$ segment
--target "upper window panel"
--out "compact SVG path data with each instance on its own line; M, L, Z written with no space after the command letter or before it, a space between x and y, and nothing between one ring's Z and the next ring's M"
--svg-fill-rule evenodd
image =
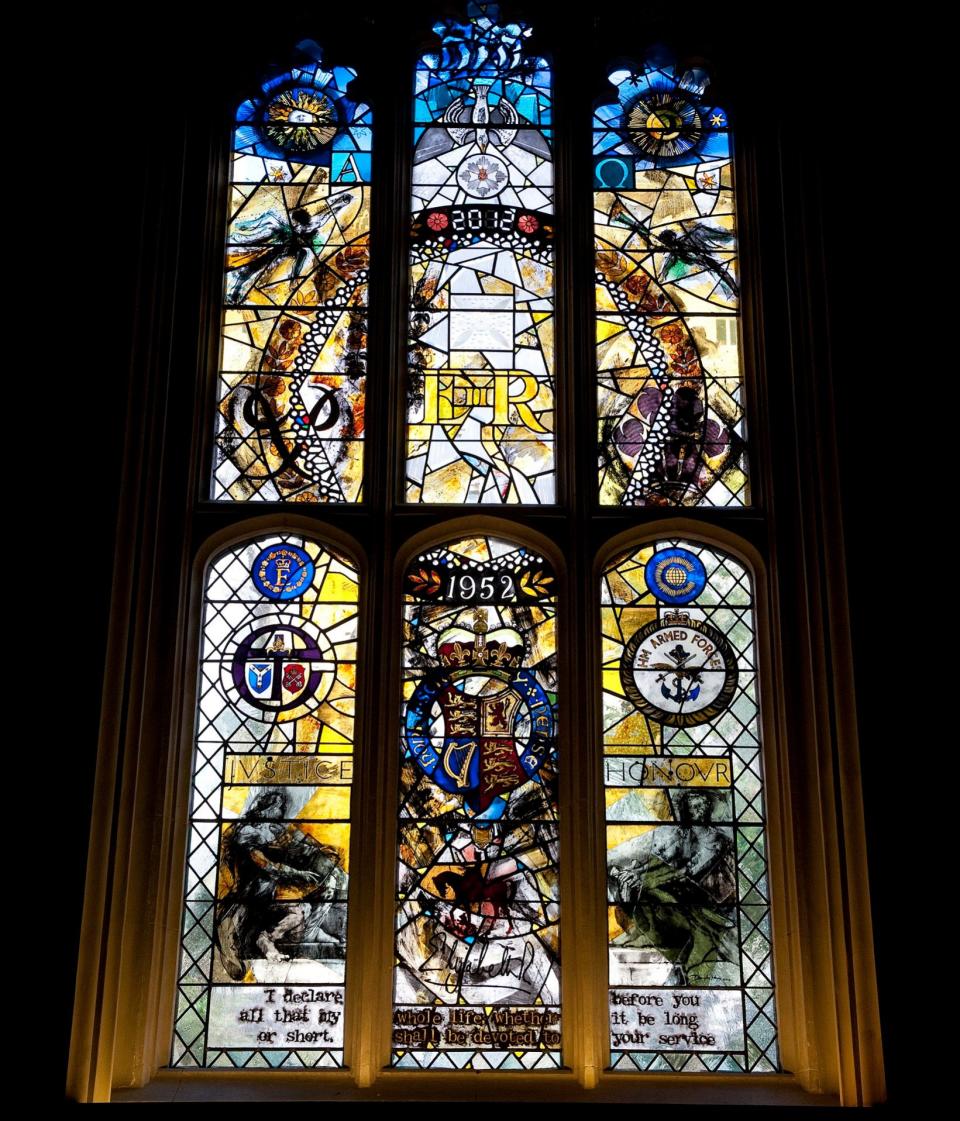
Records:
M553 371L554 360L553 181L550 68L542 58L522 56L522 39L530 33L522 24L497 25L495 5L473 4L467 24L447 19L434 27L443 40L440 52L423 56L416 67L412 199L410 361L405 497L408 502L446 504L539 504L555 502Z
M620 69L610 75L619 100L599 107L594 116L594 157L600 503L606 506L748 506L749 502L741 364L733 168L726 112L703 101L709 77L700 69L681 70L660 54L636 70Z
M237 110L234 138L225 267L223 326L212 492L213 499L239 501L358 502L362 496L371 158L370 110L346 96L354 70L336 66L325 69L315 43L300 43L301 64L270 80Z

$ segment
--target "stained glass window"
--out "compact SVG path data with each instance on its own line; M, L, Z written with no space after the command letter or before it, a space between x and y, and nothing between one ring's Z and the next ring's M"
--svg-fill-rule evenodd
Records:
M221 357L212 498L230 501L358 502L362 495L371 162L371 115L368 107L351 99L346 90L357 72L341 66L324 67L316 44L300 43L301 64L270 80L236 112L225 267Z
M557 794L557 573L542 554L490 530L420 550L403 572L402 665L391 1066L411 1070L542 1070L562 1067ZM303 534L281 531L217 554L206 571L189 851L173 1061L176 1067L342 1067L358 577L352 561ZM603 575L604 768L607 812L611 1067L615 1070L777 1070L750 577L735 559L693 542L664 541L623 554ZM526 24L501 22L495 4L470 3L465 22L447 17L434 26L440 45L417 60L414 79L404 503L454 506L555 504L552 68L526 46ZM235 114L213 493L218 500L359 503L362 495L369 262L371 110L348 93L356 71L324 62L317 44L302 42L296 66L264 82ZM597 354L601 505L744 505L749 501L740 367L735 212L726 111L706 104L707 75L655 53L643 67L611 74L618 98L594 111Z
M664 54L655 54L641 69L614 71L609 79L617 88L617 101L599 106L594 115L594 160L600 503L617 506L743 506L749 503L739 345L739 303L733 175L727 112L705 102L708 78L704 70L679 68Z
M205 580L185 897L172 1065L179 1067L337 1067L342 1061L355 678L357 659L358 575L350 560L300 534L277 534L250 541L222 553L210 563Z
M611 1064L614 1070L769 1071L778 1069L757 680L755 617L751 578L743 564L719 550L690 541L663 540L622 555L605 570L601 586L603 659L603 760L606 792Z
M189 38L192 63L163 104L164 144L143 144L142 98L111 98L111 166L128 168L117 230L148 216L138 270L125 261L134 324L122 491L70 1081L80 1099L310 1098L583 1101L705 1094L708 1081L732 1101L826 1092L860 1104L880 1097L864 868L837 503L830 484L838 448L826 425L819 456L795 459L831 408L817 238L820 178L785 124L808 111L804 83L781 82L772 98L742 20L696 21L681 7L572 8L438 1L429 5L322 6L152 33L137 44L139 69L164 74ZM746 307L781 301L773 333L740 311L741 257ZM735 206L730 120L752 205ZM745 417L754 352L772 373ZM765 560L804 539L804 558L764 574ZM685 54L640 53L662 31ZM777 66L801 72L814 55L804 46ZM718 61L710 82L697 60L706 51ZM790 641L765 646L781 619ZM293 46L290 27L320 38ZM780 447L762 437L774 415ZM532 29L518 15L544 10Z
M404 1068L529 1070L560 1066L560 1015L556 713L556 579L549 563L529 548L495 537L478 535L415 556L404 577L402 753L392 1063Z
M405 498L408 502L444 504L541 504L555 501L553 370L554 366L553 177L550 70L544 58L524 56L525 24L497 24L495 5L470 4L471 22L448 20L435 25L443 47L420 58L415 73L409 376Z

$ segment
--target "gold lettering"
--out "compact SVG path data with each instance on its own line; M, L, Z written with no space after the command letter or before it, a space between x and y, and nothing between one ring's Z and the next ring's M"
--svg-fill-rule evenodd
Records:
M703 756L690 756L679 758L660 756L648 756L641 760L632 760L625 766L625 760L611 758L606 761L607 786L640 785L648 788L693 786L726 787L731 786L731 773L729 760Z
M535 376L523 371L497 371L493 373L477 373L448 369L428 371L424 374L424 424L458 424L472 408L493 408L492 424L507 425L515 422L511 419L511 410L523 425L536 432L545 433L549 430L542 425L532 411L529 404L539 393L540 385Z
M533 400L540 389L537 380L533 375L514 372L507 376L497 374L494 424L510 424L510 405L513 405L522 423L533 431L546 432L546 428L541 425L525 402ZM513 392L514 384L518 379L521 384L519 391Z
M246 785L301 784L319 782L326 784L347 785L352 781L352 759L334 755L315 756L304 754L296 754L276 756L256 756L238 753L227 753L224 764L224 783Z

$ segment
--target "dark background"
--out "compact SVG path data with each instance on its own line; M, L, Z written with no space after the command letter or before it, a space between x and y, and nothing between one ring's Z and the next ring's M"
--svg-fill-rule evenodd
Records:
M59 206L70 207L69 265L62 272L72 333L66 354L81 387L70 395L72 423L46 489L73 507L78 477L84 482L82 546L71 560L83 602L84 654L72 668L71 750L74 766L66 829L68 869L62 881L62 1056L66 1063L100 709L118 503L125 488L124 457L128 393L142 371L131 367L130 355L153 300L156 222L176 205L184 163L196 168L198 138L229 101L241 99L260 63L286 62L285 49L306 36L330 46L330 56L368 72L396 67L398 51L414 57L436 12L458 13L454 4L317 6L314 14L241 7L217 21L155 8L141 31L87 18L72 29L66 79L70 172L53 190ZM712 61L713 93L721 105L747 107L747 127L786 126L804 159L783 203L789 225L803 209L808 256L822 261L819 276L829 314L820 327L824 343L810 376L831 379L839 432L840 488L856 669L856 685L887 1073L891 1103L900 1100L903 1049L895 1026L896 957L904 936L904 905L894 895L896 852L885 793L890 711L879 699L884 684L882 627L873 580L884 519L902 496L895 466L899 402L888 402L883 356L895 343L895 303L887 237L878 235L895 217L897 180L884 165L890 122L873 108L864 71L884 56L870 29L818 7L785 11L695 8L606 14L587 4L579 16L540 3L503 5L508 15L524 14L536 30L535 44L556 44L557 55L582 59L585 97L603 92L604 51L641 57L646 46L660 41ZM175 290L169 308L175 360L196 348L207 183L187 183ZM168 433L172 462L190 444L193 419L174 410ZM196 364L177 374L180 385L192 386ZM822 237L809 228L810 214L819 217Z

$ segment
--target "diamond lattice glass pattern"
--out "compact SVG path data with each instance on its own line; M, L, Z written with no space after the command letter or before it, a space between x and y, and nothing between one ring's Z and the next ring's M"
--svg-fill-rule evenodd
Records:
M345 967L357 630L358 576L350 561L298 534L262 537L219 555L210 565L206 577L178 1001L171 1064L177 1067L337 1067L342 1065Z
M611 1065L615 1070L761 1072L778 1070L768 883L764 845L764 815L753 598L749 573L735 558L692 541L662 541L623 555L606 570L601 583L604 761L607 843Z

